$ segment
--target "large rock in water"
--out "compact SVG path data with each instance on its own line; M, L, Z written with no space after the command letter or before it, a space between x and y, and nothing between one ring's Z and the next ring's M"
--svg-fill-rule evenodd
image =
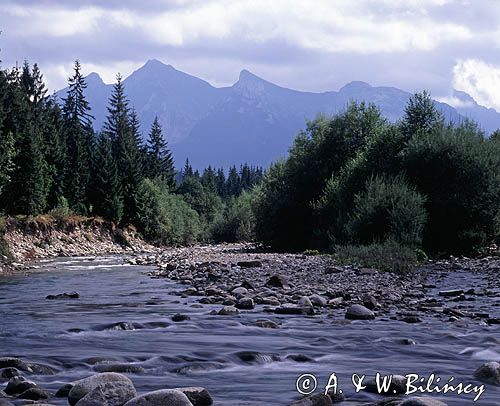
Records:
M474 377L484 382L500 386L500 363L496 362L487 362L477 369L474 373Z
M76 381L73 386L68 395L68 401L70 405L74 405L85 396L101 385L109 383L121 383L129 386L116 385L117 390L133 387L132 381L127 377L121 374L111 372L109 373L101 373ZM107 390L112 390L112 386L107 386ZM128 388L124 393L124 395L129 392Z
M185 394L178 390L174 389L165 389L147 393L143 395L138 396L128 401L124 406L193 406L193 404Z
M36 383L27 380L23 377L19 376L15 376L8 381L7 387L3 391L8 395L18 395L24 392L29 389L39 387Z
M99 405L112 406L122 406L129 400L135 397L137 393L134 387L131 383L117 381L119 382L108 382L101 384L88 393L77 402L76 406L95 406Z
M210 394L206 388L200 387L187 387L183 388L175 388L185 394L194 406L208 406L213 404L213 400Z
M364 306L358 304L354 304L349 307L346 312L345 317L346 319L355 320L370 320L375 318L375 314L370 310Z
M293 402L290 406L330 406L334 405L330 397L322 393L321 393L306 397L297 401Z

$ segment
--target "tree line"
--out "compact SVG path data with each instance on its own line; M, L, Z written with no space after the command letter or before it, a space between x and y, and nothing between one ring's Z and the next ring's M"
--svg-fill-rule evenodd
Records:
M210 166L200 173L187 162L183 170L177 172L159 120L155 118L144 143L137 112L129 106L121 76L117 76L107 108L107 118L101 131L96 132L92 126L93 118L90 106L85 96L86 83L81 71L81 64L76 60L72 75L69 79L67 93L60 102L53 96L49 96L38 65L25 62L21 67L0 71L0 133L2 140L0 144L0 211L6 214L35 216L44 213L59 213L101 216L121 225L134 224L149 237L160 242L177 243L211 238L214 223L224 218L224 210L245 191L251 189L263 176L262 168L246 165L229 168L228 174L221 168L215 169ZM166 210L166 204L177 207ZM150 221L162 222L161 226Z

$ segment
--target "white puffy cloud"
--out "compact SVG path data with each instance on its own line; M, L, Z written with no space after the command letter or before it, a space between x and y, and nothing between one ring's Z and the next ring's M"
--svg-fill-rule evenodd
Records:
M480 104L489 107L493 107L500 112L500 65L492 65L478 59L467 59L463 60L458 60L453 69L453 85L455 89L463 91L470 95Z

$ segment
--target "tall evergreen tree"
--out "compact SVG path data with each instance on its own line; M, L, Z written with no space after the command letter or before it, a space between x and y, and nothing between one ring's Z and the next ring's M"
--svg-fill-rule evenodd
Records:
M71 206L76 212L86 213L88 209L88 201L90 173L92 158L91 154L94 141L94 133L91 125L93 117L90 113L90 106L84 95L86 84L81 72L81 65L77 59L74 65L74 73L69 79L69 84L67 96L64 100L63 112L64 114L64 125L66 134L68 159L69 167L67 172L66 187L66 195Z
M98 139L94 156L94 169L92 203L96 214L101 215L108 219L118 222L121 221L123 214L123 203L117 166L113 156L112 142L106 134L101 133Z
M110 141L112 145L113 154L118 170L119 179L123 202L123 213L122 222L127 223L133 222L137 211L135 194L143 177L143 167L142 158L139 141L139 123L136 115L129 109L124 87L121 76L117 74L117 80L113 88L113 91L109 101L107 121L104 126L104 134Z
M240 178L237 170L235 166L232 166L229 170L228 176L227 178L226 185L227 195L230 196L237 196L239 195L241 191L241 187Z
M164 139L161 125L159 122L158 117L155 117L151 129L147 143L148 153L148 162L147 169L148 177L153 178L160 178L171 188L175 187L175 171L174 164L171 152L168 148L167 142Z

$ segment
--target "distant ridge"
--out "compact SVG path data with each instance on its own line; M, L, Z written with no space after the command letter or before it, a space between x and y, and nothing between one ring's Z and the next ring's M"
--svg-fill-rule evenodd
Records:
M141 122L143 133L145 137L154 118L158 115L179 168L188 156L194 167L201 168L210 164L224 167L245 162L266 166L286 153L297 133L304 128L307 120L315 118L319 113L330 115L340 111L352 100L372 102L380 107L384 116L393 122L402 117L410 93L393 87L374 87L367 83L359 81L350 82L337 91L328 91L320 93L304 92L282 87L265 80L245 69L241 71L237 82L229 87L216 88L204 80L178 70L152 58L123 81L131 107L135 107ZM476 120L488 134L500 127L500 113L479 105L467 93L455 91L452 97L455 107L437 101L438 107L449 121L458 122L466 117ZM97 73L91 73L86 77L88 86L85 92L95 117L94 128L100 129L105 120L107 103L113 86L104 83ZM59 99L65 98L66 88L56 93Z

